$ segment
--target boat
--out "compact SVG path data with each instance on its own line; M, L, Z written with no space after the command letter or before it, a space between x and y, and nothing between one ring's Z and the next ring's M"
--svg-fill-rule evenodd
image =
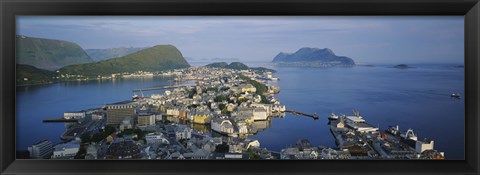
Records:
M338 118L338 116L332 112L329 118L329 119L333 120L337 120Z
M450 97L460 99L461 98L460 93L454 93L450 95L452 96Z
M399 135L400 134L399 127L397 124L394 128L394 126L389 126L389 128L385 131L393 135Z

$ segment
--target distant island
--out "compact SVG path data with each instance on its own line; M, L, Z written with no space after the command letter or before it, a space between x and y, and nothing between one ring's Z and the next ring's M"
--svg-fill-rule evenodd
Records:
M348 57L344 56L337 56L331 49L327 48L322 49L305 47L300 49L294 53L286 53L282 52L275 56L272 62L279 66L283 66L306 67L348 67L355 66L354 60Z
M270 72L274 73L276 72L275 70L262 67L249 67L246 65L240 62L233 62L229 64L225 62L217 62L206 65L205 67L216 68L220 68L238 70L251 70L263 72Z
M393 68L402 69L407 69L414 68L416 67L412 67L408 65L404 64L398 64L400 65L393 66Z

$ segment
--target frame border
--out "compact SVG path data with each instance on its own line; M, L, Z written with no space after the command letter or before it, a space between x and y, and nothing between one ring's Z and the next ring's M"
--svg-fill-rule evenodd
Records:
M2 41L0 47L1 58L0 63L1 68L0 75L0 174L119 174L221 174L225 173L234 174L319 174L386 174L479 174L480 167L479 122L479 112L480 90L478 85L479 81L480 35L480 3L476 0L318 0L302 0L298 1L290 0L231 0L227 2L220 0L207 0L203 1L189 0L142 0L138 1L130 0L106 0L102 1L86 0L71 0L67 1L55 0L0 0L0 37ZM465 17L465 93L469 95L465 97L465 160L426 161L416 160L406 161L394 160L390 161L372 160L361 161L349 160L340 160L316 161L300 160L290 161L286 160L268 161L210 160L206 161L190 160L177 161L173 160L160 161L138 160L96 160L92 161L84 160L15 160L15 19L15 15L181 15L208 15L254 16L275 15L283 16L322 15L461 15Z

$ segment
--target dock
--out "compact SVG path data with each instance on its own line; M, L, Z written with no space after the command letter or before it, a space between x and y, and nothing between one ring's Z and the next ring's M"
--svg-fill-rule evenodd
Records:
M48 119L43 120L44 123L73 123L78 122L78 119L66 119L62 117L58 117L60 118Z
M319 117L316 113L312 114L308 114L303 112L292 110L285 110L285 112L287 112L291 113L295 115L301 115L313 118L315 120L319 119Z

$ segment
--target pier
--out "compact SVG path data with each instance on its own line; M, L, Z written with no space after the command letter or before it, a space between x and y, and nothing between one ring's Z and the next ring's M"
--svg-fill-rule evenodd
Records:
M62 117L58 117L60 118L48 119L43 120L44 123L53 123L57 122L62 123L62 122L67 123L73 123L78 122L78 119L66 119Z
M315 112L312 116L312 114L309 114L293 110L285 110L285 112L287 112L291 113L295 115L301 115L313 118L315 120L319 119L319 117Z
M183 84L179 85L170 85L158 87L147 88L141 89L134 89L132 90L133 92L146 91L158 90L167 89L171 89L181 87L188 87L197 86L194 84Z

